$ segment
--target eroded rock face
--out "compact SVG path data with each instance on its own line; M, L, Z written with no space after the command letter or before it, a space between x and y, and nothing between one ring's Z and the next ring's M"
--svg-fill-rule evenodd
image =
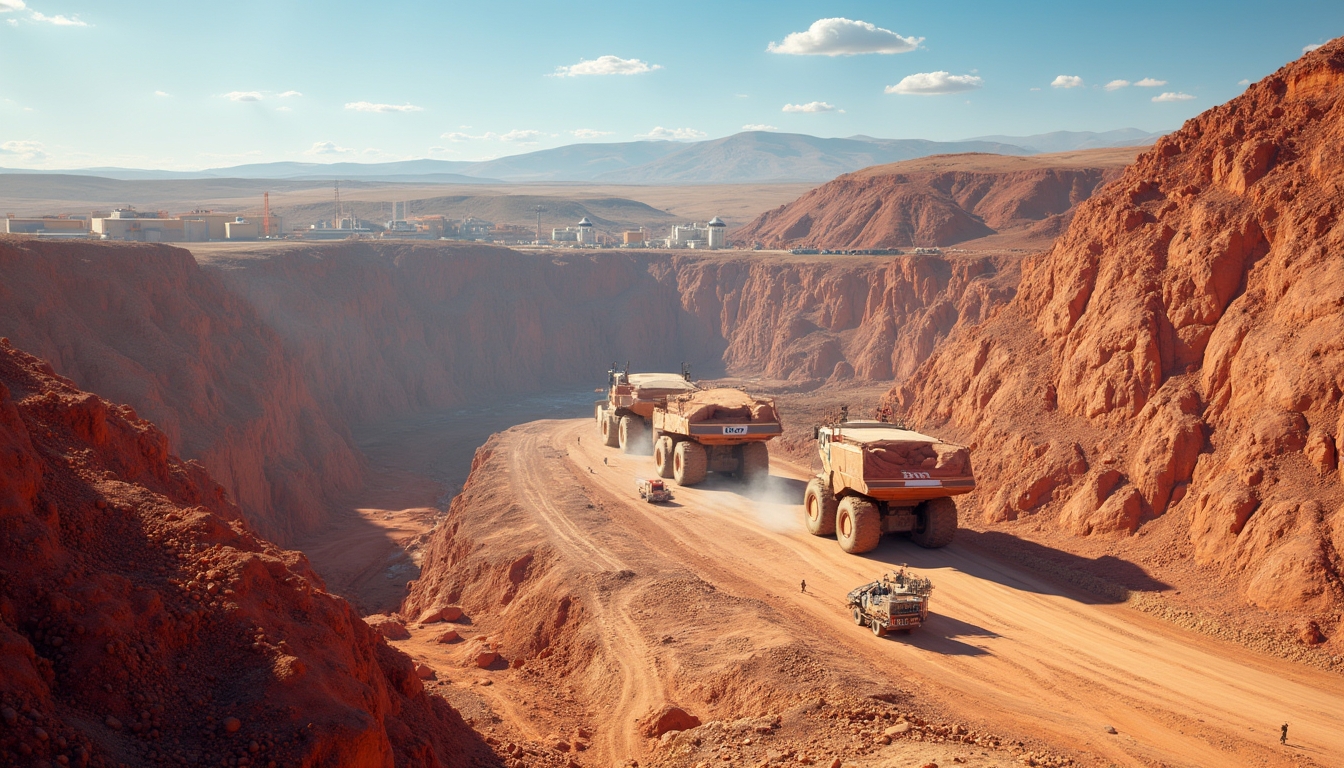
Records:
M202 465L170 455L167 436L129 409L79 391L40 360L17 350L0 340L0 553L0 706L9 727L0 728L0 763L94 765L159 762L158 756L189 764L217 764L226 757L291 765L465 765L490 753L447 704L424 693L409 659L386 645L341 599L328 594L301 554L278 548L255 535Z
M1115 181L1078 207L1073 223L1049 252L1026 262L1018 296L989 322L964 327L892 396L922 423L978 446L979 507L990 520L1011 518L1039 499L1041 511L1059 510L1061 525L1080 534L1127 531L1178 506L1186 511L1197 561L1219 567L1258 607L1326 609L1343 601L1336 531L1342 527L1339 446L1344 420L1344 213L1339 206L1344 183L1344 42L1335 40L1159 140ZM1035 458L1053 433L1074 436L1097 469L1070 489L1055 481L1049 497L1030 491L1053 473Z

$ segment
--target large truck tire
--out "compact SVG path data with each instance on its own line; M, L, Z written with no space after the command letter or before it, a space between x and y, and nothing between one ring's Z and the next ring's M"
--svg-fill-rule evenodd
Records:
M605 445L609 447L617 447L619 444L619 419L615 414L608 412L605 416L601 423L602 434Z
M619 445L623 452L629 454L641 453L647 449L647 438L644 421L641 417L628 415L620 418L618 431Z
M674 442L669 436L659 436L654 445L654 460L657 473L660 477L667 479L673 478L673 470L674 466L673 455L675 448Z
M836 533L838 542L844 551L851 554L860 554L868 552L877 547L882 535L880 513L875 504L861 497L849 496L839 502L836 518Z
M829 486L819 478L814 478L808 483L805 493L804 503L806 523L809 533L816 536L830 536L835 534L836 528L837 501Z
M958 525L956 504L951 497L941 497L923 502L916 509L916 528L911 533L911 540L919 546L927 548L941 548L951 543L955 535Z
M705 479L707 471L707 456L704 447L699 444L689 440L677 442L673 454L673 472L674 478L679 485L690 486L700 483Z
M605 417L607 408L605 403L595 403L595 422L599 425L599 429Z
M769 454L767 445L763 442L751 442L741 445L741 463L739 473L741 480L746 483L751 484L764 481L769 475Z

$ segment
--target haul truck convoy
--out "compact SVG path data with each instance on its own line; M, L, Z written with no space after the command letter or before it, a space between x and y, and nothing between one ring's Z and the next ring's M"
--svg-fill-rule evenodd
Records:
M620 447L624 453L649 453L651 445L648 428L655 407L672 395L681 395L698 391L698 387L690 381L689 367L683 365L682 373L628 373L628 363L624 371L613 365L608 372L607 399L595 402L595 416L605 444L611 447Z
M968 448L880 421L849 421L843 412L838 422L814 429L823 471L808 484L804 498L806 526L816 536L835 535L843 551L858 554L875 549L884 533L906 533L918 545L930 548L944 547L953 540L957 527L957 509L951 497L970 492L975 488Z
M674 478L681 486L692 486L704 480L707 472L730 473L749 483L769 475L769 455L766 443L783 432L773 399L753 397L740 389L717 388L670 396L653 409L654 457L658 474L665 478Z

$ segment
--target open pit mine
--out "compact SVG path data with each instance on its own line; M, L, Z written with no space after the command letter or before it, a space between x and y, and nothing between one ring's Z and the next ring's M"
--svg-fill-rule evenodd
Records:
M749 237L828 249L1028 233L1043 246L887 256L798 255L775 251L517 250L475 243L261 243L224 248L0 238L0 766L41 766L999 766L1344 766L1344 485L1344 40L1316 49L1118 166L952 169L848 174L748 226ZM911 461L975 479L951 499L955 537L873 536L847 548L808 520L803 497L821 469L814 432L844 405L856 420L881 412L927 440ZM697 386L772 405L768 465L733 443L659 505L642 501L637 484L660 476L653 439L688 441L631 417L626 438L650 443L628 452L607 443L593 418L611 360L632 361L630 372L694 370ZM903 568L923 579L918 630L891 633L846 596Z

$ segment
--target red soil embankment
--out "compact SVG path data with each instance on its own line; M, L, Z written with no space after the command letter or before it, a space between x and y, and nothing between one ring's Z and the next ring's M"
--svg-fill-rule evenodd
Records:
M215 765L222 764L466 766L492 763L489 750L446 703L424 693L407 657L387 646L344 601L327 593L301 553L284 551L254 535L202 466L170 455L167 436L129 409L78 390L39 359L16 350L0 340L0 549L4 554L0 583L0 762L6 765Z
M1025 264L1019 296L991 321L956 334L894 396L920 423L980 446L974 461L981 484L974 506L991 524L1040 514L1068 532L1119 537L1111 551L1160 566L1184 563L1198 573L1201 587L1226 593L1229 584L1250 604L1274 611L1308 610L1334 630L1344 598L1344 498L1338 462L1344 430L1344 222L1340 205L1344 165L1344 41L1338 40L1304 57L1161 139L1113 184L1079 207L1072 225L1050 252ZM1322 641L1313 623L1302 630L1306 643Z
M978 154L941 156L869 168L842 176L811 191L792 203L759 215L753 222L732 234L735 241L764 243L767 247L807 247L836 249L947 246L996 234L1044 226L1050 230L1078 204L1115 177L1139 150L1129 148L1031 157L1008 157Z

